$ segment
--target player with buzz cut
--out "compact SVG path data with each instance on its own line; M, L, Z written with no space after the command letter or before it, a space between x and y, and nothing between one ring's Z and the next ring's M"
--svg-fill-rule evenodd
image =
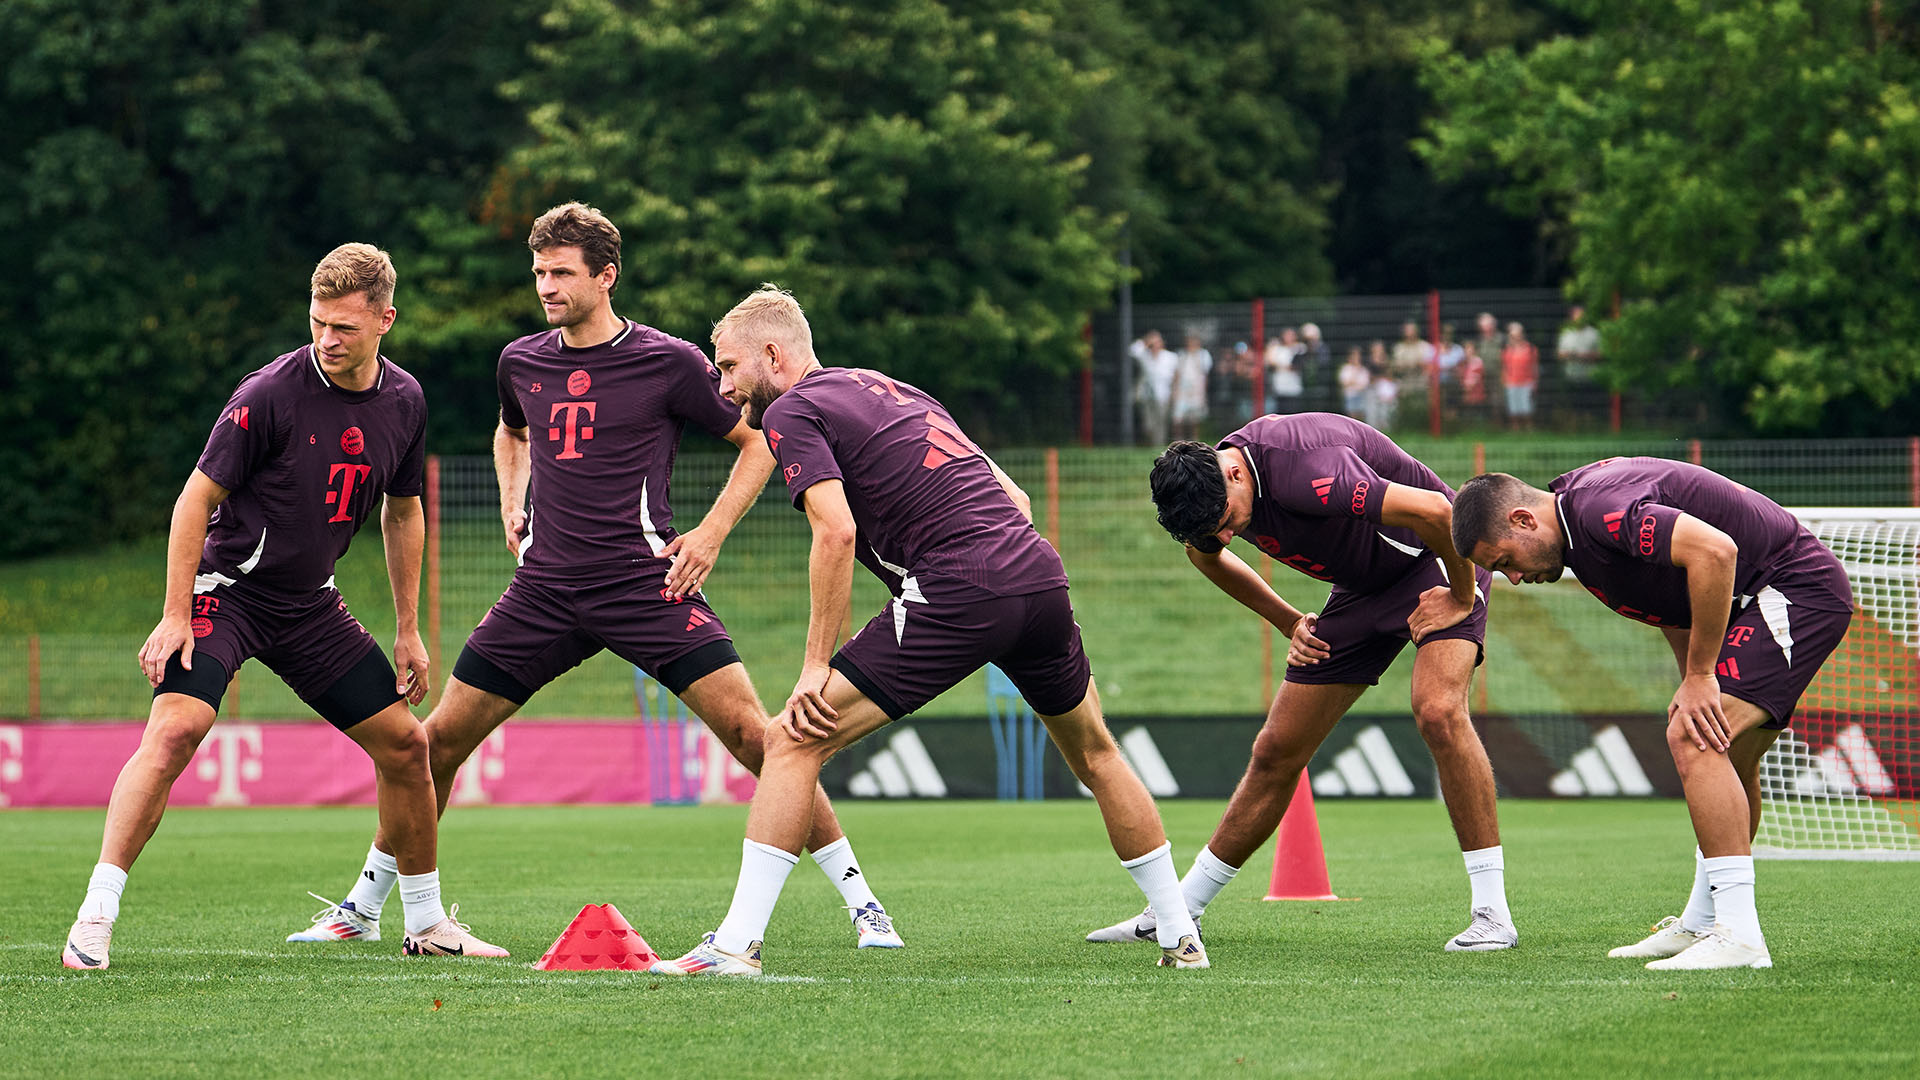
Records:
M1444 945L1447 951L1490 951L1513 947L1519 940L1507 902L1492 767L1467 712L1472 673L1483 657L1488 577L1456 553L1449 538L1451 489L1379 431L1342 415L1307 413L1257 418L1214 446L1176 441L1155 461L1149 483L1161 526L1186 546L1187 560L1216 586L1289 636L1286 673L1224 815L1181 883L1187 908L1198 918L1279 825L1308 761L1337 723L1410 641L1416 646L1410 694L1414 719L1437 765L1440 787L1463 855L1470 888L1469 925ZM1236 535L1309 577L1333 583L1323 611L1305 613L1290 604L1226 546ZM1151 934L1159 912L1151 907L1137 917L1089 933L1089 942L1132 942Z
M430 663L418 631L417 598L425 526L420 500L424 478L426 403L416 379L380 354L380 342L394 322L395 271L386 252L357 242L336 248L319 263L311 278L310 343L240 380L173 509L162 617L138 655L155 695L141 745L119 773L109 803L100 857L61 957L67 968L104 970L128 872L160 822L171 788L212 726L225 688L246 658L255 657L281 677L309 706L362 747L374 763L381 830L391 837L404 904L407 953L505 956L505 952L476 938L443 909L436 860L437 829L426 734L407 707L426 695ZM384 546L397 619L394 665L347 608L333 581L334 566L377 502L380 506Z
M576 202L556 206L535 220L528 238L535 288L551 330L520 338L503 348L496 371L501 415L493 443L505 542L519 563L507 590L470 636L426 725L439 812L443 814L458 770L486 738L545 685L604 649L636 665L681 698L747 769L759 772L766 714L727 632L700 591L727 536L756 499L772 470L772 454L718 391L718 374L696 346L615 314L611 301L621 273L621 233L602 212ZM898 948L904 943L870 887L823 791L815 789L803 837L850 910L858 947ZM740 452L724 488L699 526L676 536L668 498L671 469L683 430L690 424L733 442ZM350 891L288 941L377 940L381 910L395 881L395 848L383 827Z
M1205 968L1208 957L1182 905L1169 847L1152 797L1122 757L1103 720L1058 555L1032 528L1027 497L963 432L932 395L873 370L821 366L805 314L792 295L769 284L747 297L714 326L713 341L724 392L773 448L795 506L806 513L814 536L809 559L810 615L802 669L786 705L768 724L766 758L749 814L737 888L724 921L685 956L653 966L656 974L757 976L766 926L808 831L808 807L821 767L836 751L912 712L991 661L1004 670L1042 719L1069 767L1096 798L1114 849L1148 898L1179 912L1160 927L1161 966ZM856 558L888 586L893 601L836 653L833 646L849 599Z
M1646 939L1609 951L1612 957L1647 959L1652 970L1768 968L1772 963L1757 913L1752 842L1760 817L1759 762L1788 724L1800 697L1845 634L1852 615L1852 592L1842 564L1796 517L1766 497L1699 466L1656 458L1612 458L1566 472L1542 491L1504 473L1484 474L1466 482L1455 501L1455 544L1478 564L1519 583L1556 582L1567 569L1606 607L1664 632L1682 675L1668 708L1667 737L1698 841L1692 892L1682 915L1663 919Z

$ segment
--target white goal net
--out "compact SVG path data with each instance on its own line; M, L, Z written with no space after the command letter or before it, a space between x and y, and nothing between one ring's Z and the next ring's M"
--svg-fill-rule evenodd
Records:
M1810 508L1793 511L1844 563L1854 593L1855 613L1846 637L1803 696L1790 728L1762 761L1760 776L1763 811L1754 849L1757 856L1802 859L1920 859L1920 591L1920 510Z

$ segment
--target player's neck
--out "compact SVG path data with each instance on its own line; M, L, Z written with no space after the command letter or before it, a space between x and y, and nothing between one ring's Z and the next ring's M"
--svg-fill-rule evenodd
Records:
M614 314L610 304L601 308L584 320L561 329L563 343L570 348L591 348L611 341L626 329L626 321Z
M378 384L381 359L377 351L368 361L362 364L336 372L329 372L324 367L320 367L321 374L334 386L344 391L356 393L364 392L373 388Z

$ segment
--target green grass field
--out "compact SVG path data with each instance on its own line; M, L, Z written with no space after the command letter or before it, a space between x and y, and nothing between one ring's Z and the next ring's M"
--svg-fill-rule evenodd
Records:
M1157 971L1151 947L1083 945L1083 932L1137 910L1140 898L1114 860L1090 804L1054 803L844 804L841 817L910 945L900 953L856 952L836 893L803 860L769 930L766 980L672 981L636 973L540 973L529 967L584 902L614 901L656 949L676 955L723 915L736 869L744 807L459 809L446 818L441 853L448 894L482 935L513 950L513 960L444 962L400 957L396 900L381 943L302 947L281 943L315 907L303 890L340 890L364 855L369 809L180 811L171 814L131 877L109 972L68 973L56 959L99 839L99 811L1 813L0 1076L929 1076L1905 1076L1920 1070L1920 937L1907 910L1920 890L1920 864L1762 862L1759 897L1777 967L1769 971L1660 974L1603 955L1684 901L1692 844L1683 807L1671 802L1503 803L1509 884L1522 944L1507 954L1444 954L1439 945L1463 924L1467 888L1443 809L1436 803L1342 803L1320 807L1334 888L1357 903L1261 903L1271 853L1262 850L1205 917L1213 971ZM1162 806L1183 870L1221 810L1218 802L1172 801Z

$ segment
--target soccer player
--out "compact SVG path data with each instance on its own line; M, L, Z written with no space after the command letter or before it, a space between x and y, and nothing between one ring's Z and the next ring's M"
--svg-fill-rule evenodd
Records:
M545 685L605 648L641 668L682 699L746 768L758 773L766 713L722 623L700 591L723 542L765 485L774 459L717 389L718 375L696 346L615 314L611 299L621 272L621 233L600 211L568 202L537 218L529 235L534 282L551 330L512 341L501 353L497 375L501 415L493 446L506 545L520 563L508 589L467 640L441 700L425 722L439 812L444 813L457 771L485 738ZM808 838L815 859L846 901L860 947L902 947L903 941L872 891L823 791L814 791ZM668 496L671 468L683 429L690 423L729 440L741 451L727 483L699 526L676 536ZM383 828L345 899L328 905L288 941L377 940L379 916L395 880L394 850Z
M1682 674L1668 709L1668 741L1698 840L1692 894L1681 916L1665 918L1645 940L1611 950L1609 956L1647 959L1652 970L1686 970L1772 966L1757 914L1751 843L1760 814L1759 762L1788 723L1802 693L1845 634L1852 612L1852 590L1840 562L1793 515L1765 497L1704 468L1658 458L1611 458L1565 473L1541 490L1500 472L1475 477L1464 485L1455 502L1453 541L1477 563L1518 583L1554 582L1569 568L1599 601L1619 614L1662 629Z
M175 505L170 531L163 616L138 654L155 695L141 744L115 780L99 859L61 957L67 968L104 969L128 871L159 824L172 786L213 724L225 687L247 657L259 658L324 718L359 744L374 762L381 829L391 837L405 912L407 954L506 956L451 919L441 903L427 737L407 707L425 695L430 663L418 631L417 597L424 528L421 502L426 404L416 379L379 353L381 339L394 323L395 272L387 253L367 244L345 244L321 260L311 278L311 345L284 355L240 381ZM382 532L397 618L395 653L402 675L351 613L333 583L333 567L377 502L382 505Z
M724 394L742 407L747 425L765 431L796 507L805 511L812 527L810 616L803 668L784 709L768 722L766 759L749 815L737 888L725 920L686 956L654 965L655 974L759 976L765 928L807 833L808 804L822 764L841 748L920 707L990 661L1004 669L1044 722L1070 768L1096 797L1115 851L1147 896L1179 914L1160 925L1161 966L1206 968L1207 956L1180 899L1169 847L1152 798L1119 753L1102 717L1058 556L1032 529L1026 495L964 435L947 411L927 393L871 370L823 367L814 354L810 327L794 296L769 284L746 298L715 325L713 339ZM836 653L834 647L857 558L889 587L893 602Z
M1150 482L1161 525L1186 547L1187 558L1208 580L1290 637L1284 681L1252 746L1250 761L1221 821L1181 883L1187 907L1197 918L1275 830L1289 804L1302 770L1338 721L1411 640L1417 648L1411 687L1413 717L1437 764L1440 785L1463 856L1470 886L1469 926L1444 945L1449 952L1510 949L1518 941L1506 897L1493 770L1467 712L1471 675L1483 656L1488 576L1457 555L1449 538L1451 491L1434 473L1372 427L1342 415L1311 413L1257 418L1212 447L1199 442L1176 442L1155 461ZM1237 535L1310 577L1334 583L1325 609L1320 613L1298 611L1225 546ZM1087 935L1090 942L1135 942L1152 933L1157 913L1153 909Z

